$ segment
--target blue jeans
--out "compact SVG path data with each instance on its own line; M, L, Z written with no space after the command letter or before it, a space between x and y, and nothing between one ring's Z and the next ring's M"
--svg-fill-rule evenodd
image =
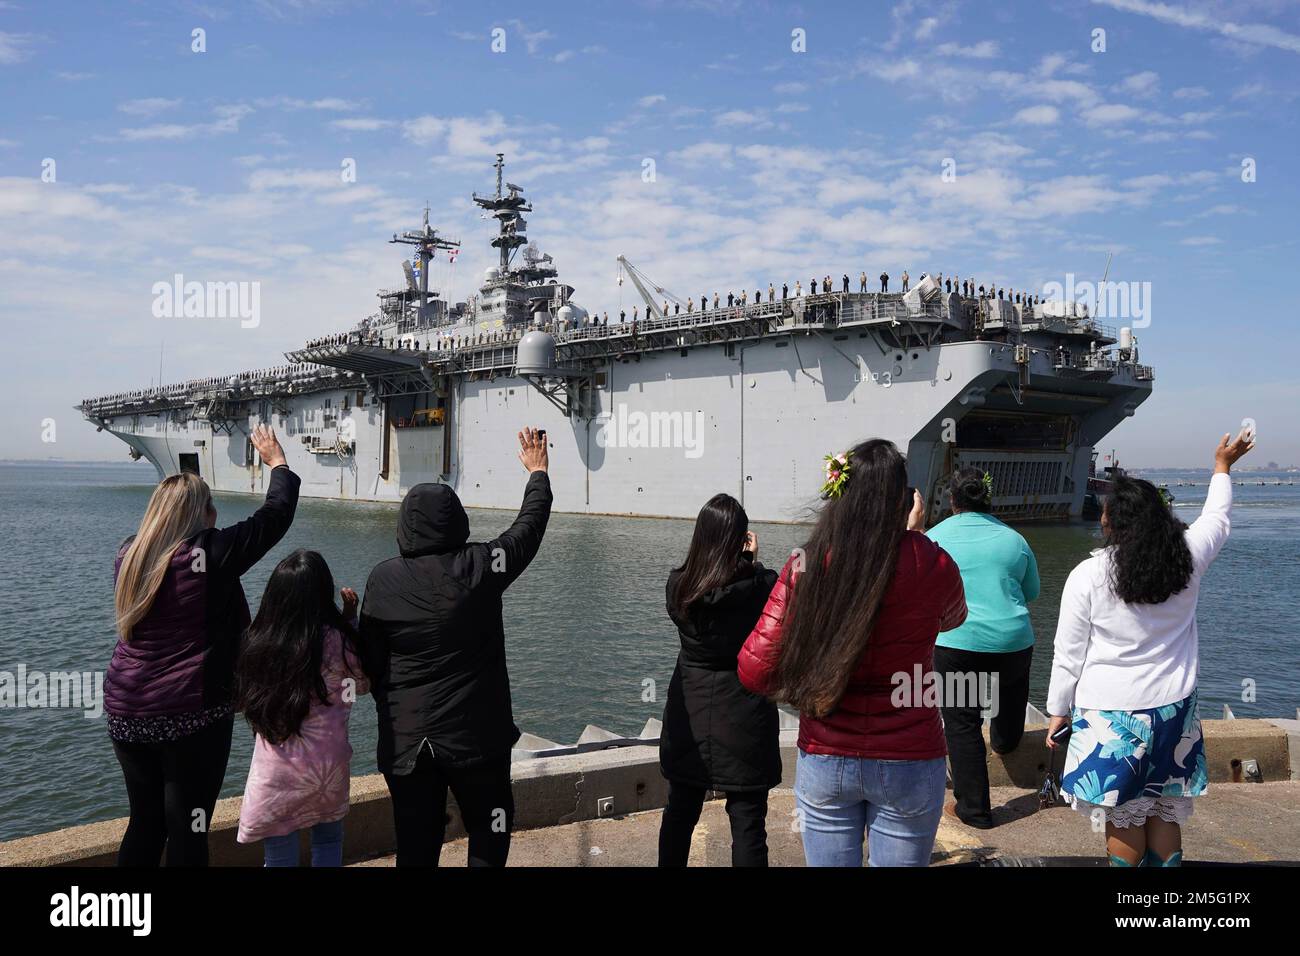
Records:
M342 853L344 821L339 821L317 824L311 827L311 867L340 867L342 863ZM263 839L265 867L295 867L299 865L300 846L299 831L284 835Z
M864 833L869 831L868 856L869 866L928 866L941 816L946 782L945 759L939 758L924 760L888 760L809 754L798 752L795 791L807 866L862 866Z

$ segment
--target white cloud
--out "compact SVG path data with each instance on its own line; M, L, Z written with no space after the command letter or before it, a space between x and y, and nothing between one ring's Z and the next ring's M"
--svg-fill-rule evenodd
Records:
M700 142L668 154L668 158L684 165L701 166L730 166L733 156L733 148L730 144L715 142Z
M169 140L180 140L203 136L238 132L240 121L254 110L250 107L239 105L226 105L214 108L214 119L208 123L185 124L156 124L144 127L119 129L119 137L128 141Z
M395 121L369 117L351 117L332 120L329 126L346 131L363 132L375 131L396 125Z
M714 117L714 125L724 128L733 127L741 127L751 129L761 129L770 127L772 123L759 113L740 109L721 112Z
M33 38L31 35L10 33L0 31L0 65L10 65L19 63L27 59L31 55L30 48Z
M1046 104L1025 108L1016 113L1012 121L1016 123L1032 125L1052 125L1059 121L1059 111L1056 107Z
M530 30L522 20L515 18L506 21L510 26L514 27L524 41L527 52L531 55L538 51L542 43L555 38L554 34L545 29L537 30Z
M421 147L441 142L446 158L455 160L471 157L488 157L499 151L516 155L522 150L519 142L505 138L509 128L501 115L491 112L481 117L441 117L426 115L402 123L403 136Z
M179 106L182 100L178 98L172 99L157 97L151 97L126 101L118 105L118 110L129 115L147 117Z
M344 112L360 109L362 105L356 102L336 97L328 97L311 100L284 96L283 95L257 99L254 104L260 108L295 110L312 110Z
M1088 126L1115 126L1140 120L1145 116L1144 112L1128 105L1111 103L1103 104L1084 110L1081 117Z
M638 99L637 104L639 107L648 108L658 104L666 102L667 98L664 94L653 94L644 96Z
M871 64L868 68L869 72L880 79L892 82L903 79L909 79L917 76L921 71L919 66L915 61L907 59L890 62L878 62Z
M1224 19L1209 11L1150 0L1093 0L1094 3L1105 5L1121 11L1150 17L1161 22L1199 31L1215 33L1227 39L1252 45L1269 47L1300 54L1300 35L1288 33L1269 24L1255 23L1238 23Z
M1152 71L1143 71L1127 77L1117 85L1118 90L1124 93L1141 98L1153 97L1159 90L1159 75Z
M938 45L935 49L936 53L945 56L953 56L977 59L989 59L996 58L1000 52L998 43L991 40L985 40L965 47L957 43L949 42Z

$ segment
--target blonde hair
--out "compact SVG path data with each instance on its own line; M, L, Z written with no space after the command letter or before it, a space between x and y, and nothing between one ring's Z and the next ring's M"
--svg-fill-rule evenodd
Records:
M187 472L166 477L154 490L136 535L127 550L120 564L115 589L116 627L123 641L129 641L133 627L148 613L162 584L174 553L184 541L206 527L211 495L209 488L199 476Z

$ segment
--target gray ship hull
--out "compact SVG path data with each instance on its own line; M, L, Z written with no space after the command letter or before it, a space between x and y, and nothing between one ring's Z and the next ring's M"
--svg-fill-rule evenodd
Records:
M1014 345L974 340L884 351L872 335L796 330L737 344L645 352L606 362L595 374L581 414L566 414L526 376L461 374L447 378L444 422L411 425L359 385L250 403L246 414L214 423L185 408L101 418L101 425L155 465L160 476L196 469L216 491L261 494L268 476L251 451L248 434L261 421L276 427L305 497L396 503L415 484L442 481L454 487L467 507L517 508L522 486L515 434L525 424L547 429L557 512L692 518L709 495L726 491L741 500L753 521L806 521L823 482L822 457L869 437L888 437L907 454L910 480L924 492L937 519L939 484L957 464L979 466L994 476L995 510L1012 518L1061 518L1080 515L1094 445L1150 394L1151 382L1138 379L1138 366L1122 365L1100 379L1060 373L1047 352L1034 351L1026 369L1017 365Z

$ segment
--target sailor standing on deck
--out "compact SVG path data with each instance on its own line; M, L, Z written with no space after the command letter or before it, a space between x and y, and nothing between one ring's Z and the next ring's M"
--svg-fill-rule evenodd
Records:
M886 272L882 272L880 276L881 289L881 293L885 293L889 290L887 289L889 278L888 274Z
M909 291L910 283L910 277L907 271L905 270L901 273L902 292L905 293Z

